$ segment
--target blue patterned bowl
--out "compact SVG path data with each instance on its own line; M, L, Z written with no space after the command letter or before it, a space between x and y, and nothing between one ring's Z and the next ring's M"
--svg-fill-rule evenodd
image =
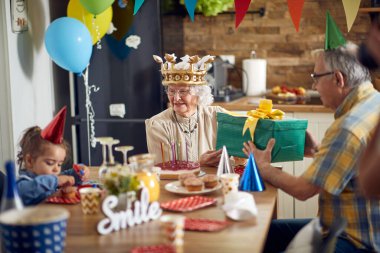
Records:
M58 207L48 206L40 206L36 207L29 207L22 210L12 210L5 212L0 215L0 233L2 246L6 253L30 252L59 253L64 251L66 232L66 225L69 213L66 209Z

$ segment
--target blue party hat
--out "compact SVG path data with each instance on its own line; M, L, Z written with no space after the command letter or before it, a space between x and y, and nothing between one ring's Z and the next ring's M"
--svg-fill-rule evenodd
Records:
M243 174L240 181L239 190L244 191L263 191L265 190L265 186L261 177L254 158L253 153L251 153Z

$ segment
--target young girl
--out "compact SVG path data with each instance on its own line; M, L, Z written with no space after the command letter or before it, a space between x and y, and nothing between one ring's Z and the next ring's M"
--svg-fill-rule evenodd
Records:
M64 120L60 122L60 130L55 131L56 125L49 129L45 128L44 130L37 126L29 128L26 130L19 144L20 150L17 156L17 163L20 169L17 184L20 195L25 205L34 205L43 201L48 197L55 193L59 188L77 185L88 179L89 174L89 170L86 166L82 166L80 170L70 169L61 172L61 167L65 160L70 149L68 143L62 139ZM62 110L56 117L61 114ZM64 110L64 116L66 111Z

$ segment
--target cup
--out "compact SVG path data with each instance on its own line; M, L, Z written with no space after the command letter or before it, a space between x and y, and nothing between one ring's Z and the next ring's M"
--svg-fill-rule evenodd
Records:
M59 207L49 206L28 207L20 210L12 210L5 212L0 215L0 233L1 243L5 253L18 252L52 252L57 253L64 252L66 233L66 226L69 213L66 209Z
M225 196L228 194L232 192L238 192L239 180L239 174L235 173L227 173L221 175L220 178L222 185L223 195Z
M162 233L165 239L166 243L172 244L174 246L182 246L184 242L183 238L184 236L184 232L185 216L179 215L162 215L160 219L160 224L162 231Z
M81 199L82 211L84 214L89 215L97 214L99 212L100 208L101 195L101 191L99 188L87 187L85 188L81 188L79 191Z

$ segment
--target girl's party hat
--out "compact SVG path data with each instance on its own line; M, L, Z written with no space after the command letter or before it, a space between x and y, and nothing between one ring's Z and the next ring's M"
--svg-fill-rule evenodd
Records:
M51 142L55 144L61 144L63 140L64 127L65 123L66 113L67 110L65 105L57 114L53 119L41 132L41 136L42 138Z

